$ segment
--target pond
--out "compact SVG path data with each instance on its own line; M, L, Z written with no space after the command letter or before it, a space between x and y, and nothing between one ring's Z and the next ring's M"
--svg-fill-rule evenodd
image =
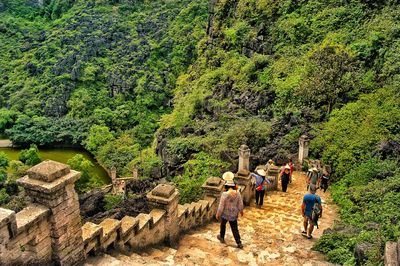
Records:
M76 154L80 154L84 156L84 158L91 161L93 165L90 171L90 175L97 175L99 179L101 179L105 184L109 184L111 182L109 177L107 173L104 168L100 166L91 154L86 151L78 149L68 148L49 148L43 149L39 149L39 155L42 160L48 159L60 162L66 164L68 160L75 156ZM16 148L0 148L0 152L5 152L9 159L10 160L18 160L20 149Z

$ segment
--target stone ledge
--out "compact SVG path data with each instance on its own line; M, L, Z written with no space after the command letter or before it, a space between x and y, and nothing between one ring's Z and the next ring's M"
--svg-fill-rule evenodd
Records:
M153 227L154 227L161 221L164 216L165 218L166 212L166 211L159 209L153 209L149 214L152 218L153 221L152 226Z
M158 196L153 193L154 190L150 192L146 195L147 199L151 202L157 203L165 205L167 205L174 201L179 195L179 194L178 190L174 189L174 192L167 198L166 198L163 196ZM165 193L164 195L166 195Z
M185 216L186 217L188 213L188 206L186 205L178 205L178 217L182 217L184 214Z
M14 211L8 209L0 208L0 228L6 225L11 223L15 223L15 216L16 216Z
M121 219L121 237L124 238L130 234L133 233L137 233L139 225L139 219L130 216L126 216Z
M205 191L221 192L223 188L224 184L223 180L221 178L215 177L209 177L206 182L202 185L202 189L207 190Z
M103 239L107 239L115 232L121 227L121 222L115 219L108 218L104 220L98 225L101 226L103 229L103 233L102 235Z
M64 164L54 161L50 160L46 160L38 164L27 170L27 174L30 178L43 181L46 182L51 182L57 179L70 173L70 168L68 165Z
M70 173L53 181L54 182L47 182L31 178L27 175L17 180L17 184L25 188L25 189L29 189L38 192L47 194L51 194L63 188L68 184L72 184L80 178L80 172L75 171L70 169Z
M82 233L83 243L86 244L94 239L98 236L102 236L103 232L103 228L100 226L96 224L90 222L86 222L82 227Z
M175 191L175 187L171 185L165 184L160 184L151 191L152 195L164 198L169 198Z
M16 214L17 232L19 234L24 231L28 229L32 224L41 220L47 217L51 210L44 206L36 204L32 204L25 208L23 210Z
M151 229L153 222L153 218L148 214L141 213L136 217L139 221L138 232L142 231L147 225L149 229L150 227Z

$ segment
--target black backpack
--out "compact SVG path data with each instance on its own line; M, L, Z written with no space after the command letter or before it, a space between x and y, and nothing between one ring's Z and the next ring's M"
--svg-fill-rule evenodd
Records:
M321 214L321 204L319 203L317 199L320 197L316 196L315 201L315 202L312 209L311 218L313 222L316 226L318 229L318 220Z

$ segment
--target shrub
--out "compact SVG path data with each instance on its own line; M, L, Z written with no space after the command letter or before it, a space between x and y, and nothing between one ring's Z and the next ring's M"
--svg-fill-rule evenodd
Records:
M182 175L174 177L173 181L177 186L180 192L180 202L181 204L193 202L198 200L202 198L203 194L201 187L208 177L215 176L220 176L223 170L227 168L227 163L225 163L204 152L200 152L194 156L194 158L188 161L184 165L184 172Z
M119 206L123 201L123 197L122 195L118 195L106 194L104 197L105 204L105 208L106 210L110 210L115 208Z

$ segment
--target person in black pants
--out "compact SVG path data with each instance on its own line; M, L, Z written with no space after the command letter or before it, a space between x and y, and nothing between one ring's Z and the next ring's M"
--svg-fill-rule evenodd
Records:
M243 217L243 201L239 191L238 190L236 185L233 180L234 176L233 172L225 172L222 178L226 181L225 186L225 192L223 192L220 201L216 216L217 220L221 221L220 228L220 234L216 237L221 243L225 243L225 239L226 225L228 221L229 223L238 248L243 248L238 228L238 216L240 213Z
M255 177L255 191L256 207L260 209L263 204L264 198L267 183L270 183L268 179L266 179L266 173L264 169L257 169L256 172L258 174L253 173L250 175Z
M285 192L287 191L288 184L290 180L290 166L288 165L287 164L284 168L284 170L282 174L281 175L281 181L282 191Z

